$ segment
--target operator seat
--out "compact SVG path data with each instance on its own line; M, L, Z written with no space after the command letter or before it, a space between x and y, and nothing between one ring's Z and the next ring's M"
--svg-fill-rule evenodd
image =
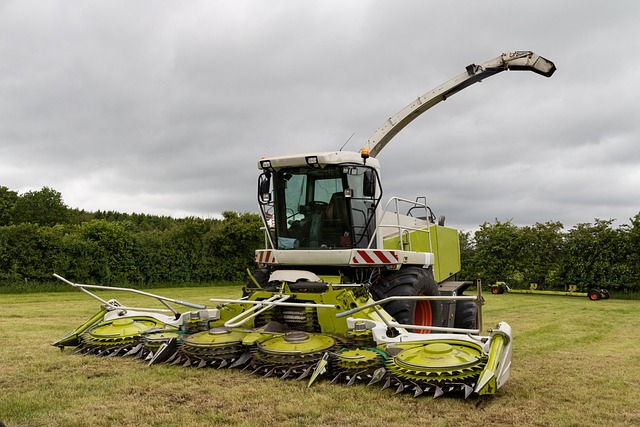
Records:
M332 246L349 246L351 241L349 237L349 219L346 199L343 192L337 192L331 195L330 201L325 210L323 221L324 240Z

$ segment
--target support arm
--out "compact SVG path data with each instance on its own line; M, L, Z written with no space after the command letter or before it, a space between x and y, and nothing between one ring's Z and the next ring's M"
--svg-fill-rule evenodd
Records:
M479 65L472 64L466 67L466 72L461 74L423 95L384 122L372 135L368 140L366 145L369 149L370 156L375 157L393 137L420 115L442 101L463 89L488 77L509 69L531 71L549 78L555 72L556 68L552 62L530 51L518 51L507 53Z

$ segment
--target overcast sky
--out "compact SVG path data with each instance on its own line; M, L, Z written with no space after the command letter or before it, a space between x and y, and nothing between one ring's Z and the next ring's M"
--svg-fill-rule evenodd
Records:
M528 72L508 71L470 87L421 116L389 143L380 155L385 196L426 196L436 215L446 215L448 225L471 231L484 221L510 220L519 225L558 220L567 228L599 218L625 223L640 211L640 1L428 1L237 0L221 1L58 1L0 0L0 184L22 193L48 186L62 193L65 203L73 208L181 216L213 217L226 210L256 212L257 160L262 156L338 149L354 134L344 150L359 151L372 132L385 120L416 98L464 71L466 65L483 62L511 50L531 50L555 62L558 71L550 79Z

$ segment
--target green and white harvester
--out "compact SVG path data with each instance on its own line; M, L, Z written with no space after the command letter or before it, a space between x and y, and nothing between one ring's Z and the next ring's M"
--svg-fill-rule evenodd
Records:
M77 353L141 358L149 364L166 363L188 367L242 368L259 375L306 380L309 385L321 379L348 384L361 383L419 395L439 396L446 393L463 396L493 394L509 379L513 338L510 326L502 321L483 335L482 310L483 299L479 283L456 280L461 265L457 230L444 226L444 217L437 218L422 196L413 201L393 196L383 203L378 153L400 131L422 113L466 87L505 70L527 70L549 77L556 71L553 63L532 52L519 51L504 54L480 65L470 64L464 72L415 100L382 124L368 140L361 152L323 152L263 158L259 160L258 199L265 229L265 248L255 252L257 266L238 300L213 298L207 307L132 289L80 284L55 276L100 301L101 310L88 321L53 344L59 347L75 346ZM94 289L141 294L159 302L159 308L130 307L98 296Z

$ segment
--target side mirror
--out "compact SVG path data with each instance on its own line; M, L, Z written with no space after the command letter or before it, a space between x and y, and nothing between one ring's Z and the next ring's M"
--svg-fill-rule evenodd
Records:
M375 197L375 193L377 181L375 171L370 169L365 171L364 175L363 188L363 195L366 197L371 197L371 198Z
M266 172L259 176L258 189L258 198L260 203L265 204L271 202L271 190L270 192L271 184L271 172Z

